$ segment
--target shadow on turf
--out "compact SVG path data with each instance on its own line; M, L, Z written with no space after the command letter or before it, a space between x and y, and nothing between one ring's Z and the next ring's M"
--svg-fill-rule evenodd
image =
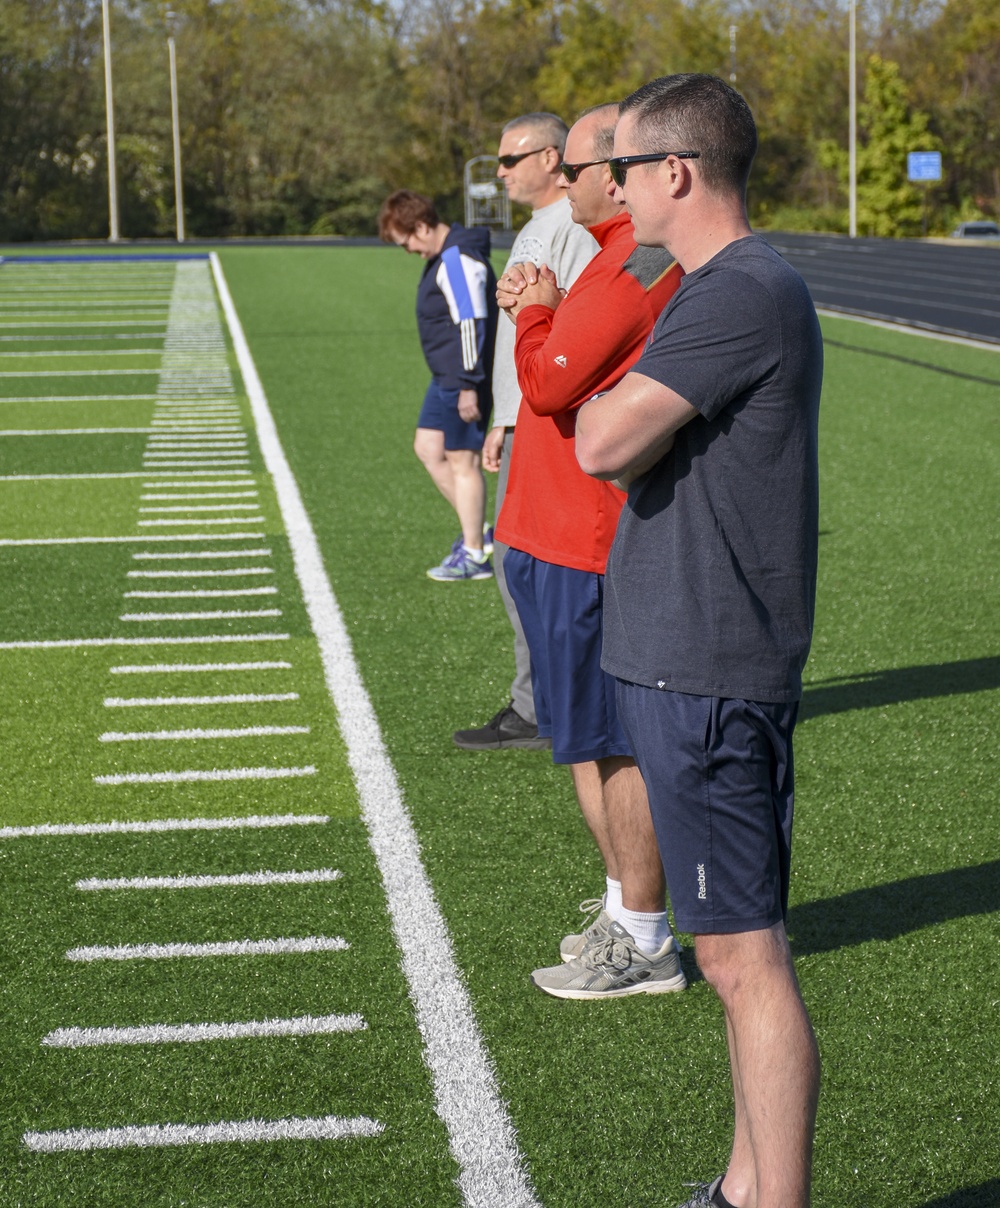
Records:
M858 709L881 707L913 700L990 690L1000 688L1000 657L989 657L951 663L885 670L861 677L820 681L805 688L798 720L804 721L814 717Z
M947 1196L927 1202L922 1208L996 1208L1000 1203L1000 1179L995 1179L981 1185L961 1189Z
M825 338L826 345L854 352L899 362L960 379L996 386L1000 386L1000 380L971 374L880 350L862 347Z
M909 878L795 906L789 910L788 929L794 954L798 956L828 951L876 940L892 940L904 934L952 919L1000 911L1000 860L979 865ZM945 1200L941 1204L951 1208L952 1200ZM999 1198L992 1202L994 1208L1000 1203Z

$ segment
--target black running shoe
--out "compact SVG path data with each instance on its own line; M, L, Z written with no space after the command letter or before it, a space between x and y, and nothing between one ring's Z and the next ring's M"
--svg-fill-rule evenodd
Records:
M549 749L552 741L547 737L539 737L536 725L527 721L516 712L511 702L494 716L490 721L480 728L456 731L453 735L453 741L460 748L473 751L482 751L512 748L529 749Z

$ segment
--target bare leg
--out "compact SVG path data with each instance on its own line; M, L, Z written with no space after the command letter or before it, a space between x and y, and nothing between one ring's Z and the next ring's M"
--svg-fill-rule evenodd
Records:
M445 450L444 455L450 469L454 495L452 502L457 514L462 530L464 543L468 549L481 550L483 545L483 528L485 513L485 482L481 467L481 456L477 450Z
M445 455L444 444L444 434L440 430L417 428L414 440L414 451L428 472L440 492L452 507L456 508L456 499L453 469Z
M569 764L579 805L585 821L594 838L605 864L607 876L613 880L618 880L618 867L608 828L607 817L604 801L604 788L598 761Z
M783 924L768 929L734 934L697 935L696 954L703 973L721 999L726 1015L736 1110L736 1127L731 1163L723 1185L724 1195L738 1208L808 1208L813 1137L819 1085L819 1056L810 1021L800 994Z
M625 909L639 912L656 913L665 910L665 879L649 808L644 781L634 761L626 757L612 757L597 761L597 765L602 779L604 807L609 835L622 888L622 904Z

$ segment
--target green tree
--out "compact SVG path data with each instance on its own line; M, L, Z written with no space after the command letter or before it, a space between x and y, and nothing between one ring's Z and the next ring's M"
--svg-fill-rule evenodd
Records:
M907 89L896 63L873 55L868 58L863 102L859 105L858 118L862 137L857 157L858 230L870 235L887 237L920 234L924 202L919 190L907 180L907 154L912 151L941 150L940 140L930 133L928 115L910 105Z

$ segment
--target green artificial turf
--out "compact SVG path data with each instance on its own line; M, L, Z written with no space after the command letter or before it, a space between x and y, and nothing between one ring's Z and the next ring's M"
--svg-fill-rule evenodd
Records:
M289 642L223 657L287 658L294 670L241 680L241 691L300 691L300 703L270 707L309 721L309 737L267 739L260 761L316 763L316 781L98 788L92 774L140 766L142 752L101 747L101 731L175 724L139 708L125 725L103 697L190 692L190 676L109 676L109 665L141 660L133 651L0 651L4 770L0 783L0 824L295 811L331 814L324 828L0 841L4 1042L0 1206L192 1204L221 1208L266 1204L453 1205L459 1200L385 906L268 481L255 460ZM797 821L789 929L825 1064L816 1151L815 1208L986 1208L1000 1201L1000 1144L996 1137L1000 860L995 753L1000 676L996 607L999 354L826 318L827 370L822 417L822 535L817 627L797 741ZM360 663L539 1199L544 1208L649 1208L681 1202L686 1181L714 1176L726 1163L731 1108L720 1008L686 953L687 993L594 1004L552 1001L530 988L527 972L556 958L559 937L577 926L576 902L602 890L602 867L579 817L567 775L542 752L463 753L450 743L451 730L482 723L506 702L513 668L508 623L492 583L434 584L423 574L451 545L456 521L412 453L412 430L426 380L412 313L420 262L390 249L240 249L223 252L224 268ZM0 641L119 635L129 546L1 547ZM388 1125L380 1139L37 1156L19 1146L24 1129L318 1114L374 1115ZM40 1048L39 1037L56 1026L255 1018L360 1010L369 1029L346 1036L67 1052ZM135 519L141 479L0 483L2 537L124 532ZM347 935L351 951L307 956L71 966L62 955L71 945L309 934ZM343 868L334 885L90 895L73 889L75 878L263 868ZM143 436L0 438L0 474L137 469ZM0 427L143 426L152 403L0 404ZM184 753L184 767L232 757L221 740ZM197 724L253 725L259 706L243 705ZM197 692L234 691L231 676L203 674ZM86 390L123 392L132 378L92 379Z
M816 1205L971 1205L990 1192L1000 1158L989 1106L996 1096L998 797L993 764L1000 677L995 608L997 444L995 423L1000 363L996 354L831 319L822 424L823 528L817 631L797 748L800 787L790 926L826 1065L816 1156ZM683 996L592 1005L557 1002L532 993L525 976L533 966L554 961L559 935L575 926L574 903L601 889L600 865L580 822L565 773L536 753L469 754L450 745L451 730L482 722L505 702L512 668L509 631L495 591L486 584L437 586L422 576L446 546L455 524L408 448L425 378L411 314L418 266L384 250L225 253L224 264L349 626L542 1201L545 1205L669 1204L684 1198L682 1183L723 1169L730 1127L726 1062L718 1008L703 982Z

